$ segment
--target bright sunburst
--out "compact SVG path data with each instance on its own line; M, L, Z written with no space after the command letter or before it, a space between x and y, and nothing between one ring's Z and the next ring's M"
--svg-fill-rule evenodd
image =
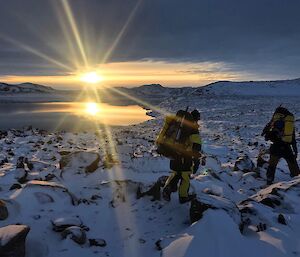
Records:
M89 73L85 73L80 77L81 81L88 83L94 84L99 82L103 81L103 77L101 75L96 72L87 72Z
M100 109L98 104L96 103L86 103L86 105L85 112L90 115L95 116L98 112L99 114Z

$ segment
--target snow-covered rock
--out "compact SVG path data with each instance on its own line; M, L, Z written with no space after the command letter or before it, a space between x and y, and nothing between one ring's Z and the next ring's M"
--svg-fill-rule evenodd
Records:
M81 227L83 225L81 220L77 217L65 217L61 218L58 218L52 221L53 229L53 230L57 232L61 232L70 227Z
M60 163L60 168L64 171L68 170L72 170L73 173L80 173L83 171L82 170L87 173L91 173L95 171L99 166L100 159L100 155L98 153L92 152L75 152L67 155L63 155L60 160L59 165Z
M252 172L254 170L255 166L251 159L250 159L248 155L243 155L245 156L241 156L235 161L234 170L235 171Z
M25 243L26 237L30 230L29 226L23 225L8 225L10 226L1 227L0 230L0 256L3 257L24 257L25 255Z
M80 245L85 244L86 240L86 234L84 230L80 227L76 226L69 226L71 227L67 227L61 234L64 239L67 238L69 238L75 242Z

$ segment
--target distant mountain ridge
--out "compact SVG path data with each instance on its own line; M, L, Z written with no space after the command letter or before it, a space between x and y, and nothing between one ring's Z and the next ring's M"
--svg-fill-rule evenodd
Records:
M0 81L0 94L19 93L49 93L57 91L51 87L32 83L27 83L15 84L1 83Z
M149 84L131 88L125 87L118 87L117 90L111 90L111 93L117 95L117 91L121 92L124 95L128 95L157 103L167 99L171 100L177 98L186 97L190 95L196 96L197 95L220 95L263 96L300 96L300 78L299 79L267 81L245 81L241 82L227 81L220 81L209 84L205 86L197 87L165 87L160 84ZM0 94L29 93L53 93L58 92L62 93L64 91L53 89L52 87L31 83L13 84L1 83L0 81Z
M180 97L184 97L192 93L195 89L196 88L188 87L179 87L177 88L165 87L159 84L150 84L148 85L144 85L136 87L129 88L121 87L117 88L119 92L121 92L132 97L134 97L142 100L152 104L157 104L167 99L174 99Z
M300 78L288 80L266 81L247 81L243 82L221 81L215 82L203 87L198 88L192 93L195 95L230 95L253 96L300 96Z

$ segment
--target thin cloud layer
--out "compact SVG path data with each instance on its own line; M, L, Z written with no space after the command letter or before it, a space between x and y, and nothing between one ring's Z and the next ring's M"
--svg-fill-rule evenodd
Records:
M279 0L254 0L250 1L230 0L192 0L188 1L174 0L144 0L140 1L132 0L112 0L108 1L88 0L84 1L78 0L67 1L63 0L11 0L1 2L0 15L0 76L17 75L56 75L69 74L70 70L65 69L32 52L28 52L28 47L36 50L44 56L50 57L70 68L75 70L85 65L78 45L78 41L70 27L70 20L64 9L64 1L69 4L86 58L90 66L96 66L104 62L139 62L145 59L173 63L222 63L226 64L214 69L193 69L189 67L180 72L193 73L218 73L220 68L241 74L253 74L253 79L262 79L298 77L300 73L300 21L299 16L300 2L296 0L285 1Z

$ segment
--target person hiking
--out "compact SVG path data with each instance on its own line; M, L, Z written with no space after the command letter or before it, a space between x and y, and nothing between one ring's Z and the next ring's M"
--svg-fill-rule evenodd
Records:
M177 112L176 116L183 117L184 123L182 130L182 134L186 134L184 139L180 144L176 145L177 143L169 144L169 152L172 153L170 159L170 167L172 174L168 178L163 189L162 195L165 200L170 201L171 192L175 192L177 189L177 185L180 181L179 192L179 202L184 203L189 201L193 199L197 195L189 195L190 179L191 173L195 173L198 168L200 163L201 139L199 133L199 127L198 122L200 119L200 114L196 109L190 113L182 111ZM183 129L185 125L187 128Z
M296 159L297 159L298 152L295 134L294 115L287 109L281 106L278 106L275 111L270 122L265 126L261 135L264 136L266 141L270 140L272 143L269 150L270 154L269 165L267 171L267 185L271 185L274 180L276 168L278 163L281 158L285 159L288 165L290 172L291 178L300 174L299 167Z

